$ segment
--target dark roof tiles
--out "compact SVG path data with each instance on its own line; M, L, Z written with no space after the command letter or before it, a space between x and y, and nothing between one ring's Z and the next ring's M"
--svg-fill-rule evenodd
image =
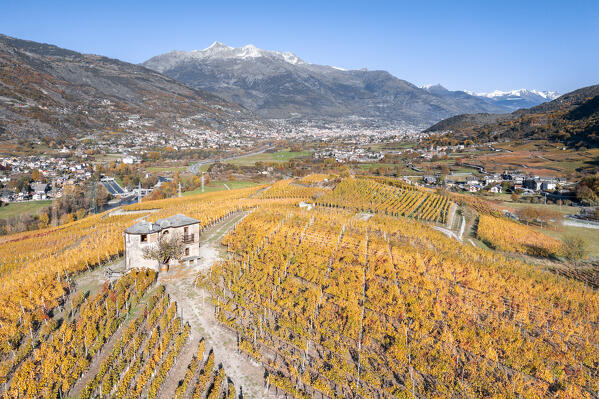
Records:
M159 219L154 223L146 221L142 221L126 229L124 233L131 234L149 234L157 232L167 228L181 227L197 223L201 222L200 221L182 214L177 214L167 218Z

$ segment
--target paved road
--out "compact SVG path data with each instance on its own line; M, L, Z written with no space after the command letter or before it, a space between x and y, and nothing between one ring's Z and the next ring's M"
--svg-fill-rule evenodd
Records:
M223 158L215 159L210 159L204 160L189 166L188 169L190 173L197 174L200 172L200 166L210 164L217 162L224 162L236 159L257 155L265 152L273 148L273 146L269 146L260 150L245 154L241 155Z
M591 221L586 221L570 217L566 217L566 219L562 221L562 224L568 226L580 227L584 228L599 229L599 223Z

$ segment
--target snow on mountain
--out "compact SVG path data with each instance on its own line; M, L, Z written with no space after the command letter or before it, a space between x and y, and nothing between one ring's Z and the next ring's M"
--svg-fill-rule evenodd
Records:
M305 62L293 53L263 50L251 45L235 48L216 41L206 49L187 52L175 51L153 57L141 65L157 71L193 87L199 88L241 105L267 119L291 119L336 120L359 117L376 124L389 121L416 126L426 126L448 116L464 113L488 112L509 112L512 108L501 106L487 98L472 96L462 91L449 91L439 84L423 89L381 70L370 71L366 69L350 70Z
M523 108L529 108L554 99L560 96L559 93L551 91L544 91L521 89L517 90L505 91L496 90L489 93L479 93L466 90L460 91L450 91L439 84L428 84L421 87L425 90L432 94L439 96L458 98L466 95L470 95L502 108L506 111L511 112Z
M523 108L529 108L560 97L559 93L552 91L545 91L522 89L506 91L495 90L489 93L479 93L468 91L466 91L468 94L482 98L513 111Z
M428 84L421 86L421 88L427 90L433 88L448 90L439 83L436 84Z
M469 91L465 91L469 94L476 96L490 98L506 97L505 98L515 97L538 96L548 101L552 100L560 96L559 92L549 91L543 91L523 89L517 89L519 90L504 91L496 90L492 92L488 93L478 93Z
M294 54L290 52L271 51L260 49L251 44L236 48L229 46L217 41L216 41L208 47L202 50L183 51L175 50L160 57L154 65L152 65L152 69L162 72L171 68L174 66L186 61L195 60L201 61L206 60L230 60L237 59L241 60L264 57L286 62L294 65L307 64Z

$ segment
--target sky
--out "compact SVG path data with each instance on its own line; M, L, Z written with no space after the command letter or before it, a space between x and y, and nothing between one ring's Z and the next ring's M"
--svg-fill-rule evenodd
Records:
M169 51L203 49L216 40L235 47L251 44L267 50L290 51L308 62L350 69L368 68L386 70L398 77L419 85L439 83L451 90L468 90L483 92L524 88L556 91L563 93L599 82L599 0L521 0L385 1L375 0L354 2L350 0L256 1L147 0L143 1L115 0L93 1L2 0L0 8L0 33L20 38L53 44L80 52L99 54L135 63Z

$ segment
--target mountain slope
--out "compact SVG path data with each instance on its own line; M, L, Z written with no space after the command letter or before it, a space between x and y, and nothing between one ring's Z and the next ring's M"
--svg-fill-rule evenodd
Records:
M599 147L599 84L575 90L552 101L544 103L528 109L519 110L507 115L485 114L460 115L443 120L428 128L425 132L436 132L451 131L455 137L473 137L492 140L520 138L541 139L548 139L562 142L571 146Z
M427 85L422 88L429 92L429 93L448 98L459 99L464 99L473 96L490 105L501 108L503 112L512 112L520 109L532 107L559 97L559 94L555 92L531 90L523 89L506 92L496 90L490 93L476 93L468 91L451 91L439 84L434 85Z
M238 128L236 123L244 121L259 123L251 112L235 104L230 103L212 94L188 87L174 80L143 67L96 55L82 54L51 45L22 40L0 35L0 138L52 136L81 136L94 132L121 129L129 131L172 133L185 129L224 131Z
M152 58L141 64L191 86L205 90L242 105L267 119L332 119L359 118L403 122L419 126L425 126L452 115L469 112L507 112L505 108L485 99L463 93L459 96L449 97L425 90L383 71L354 70L348 71L333 67L307 63L291 53L284 53L262 50L251 45L235 48L216 42L206 49L187 52L175 51Z
M483 97L494 103L511 110L512 111L525 108L529 108L555 99L559 97L559 93L550 91L540 91L534 90L520 89L506 92L497 90L490 93L476 93L468 92L468 93L478 97Z

